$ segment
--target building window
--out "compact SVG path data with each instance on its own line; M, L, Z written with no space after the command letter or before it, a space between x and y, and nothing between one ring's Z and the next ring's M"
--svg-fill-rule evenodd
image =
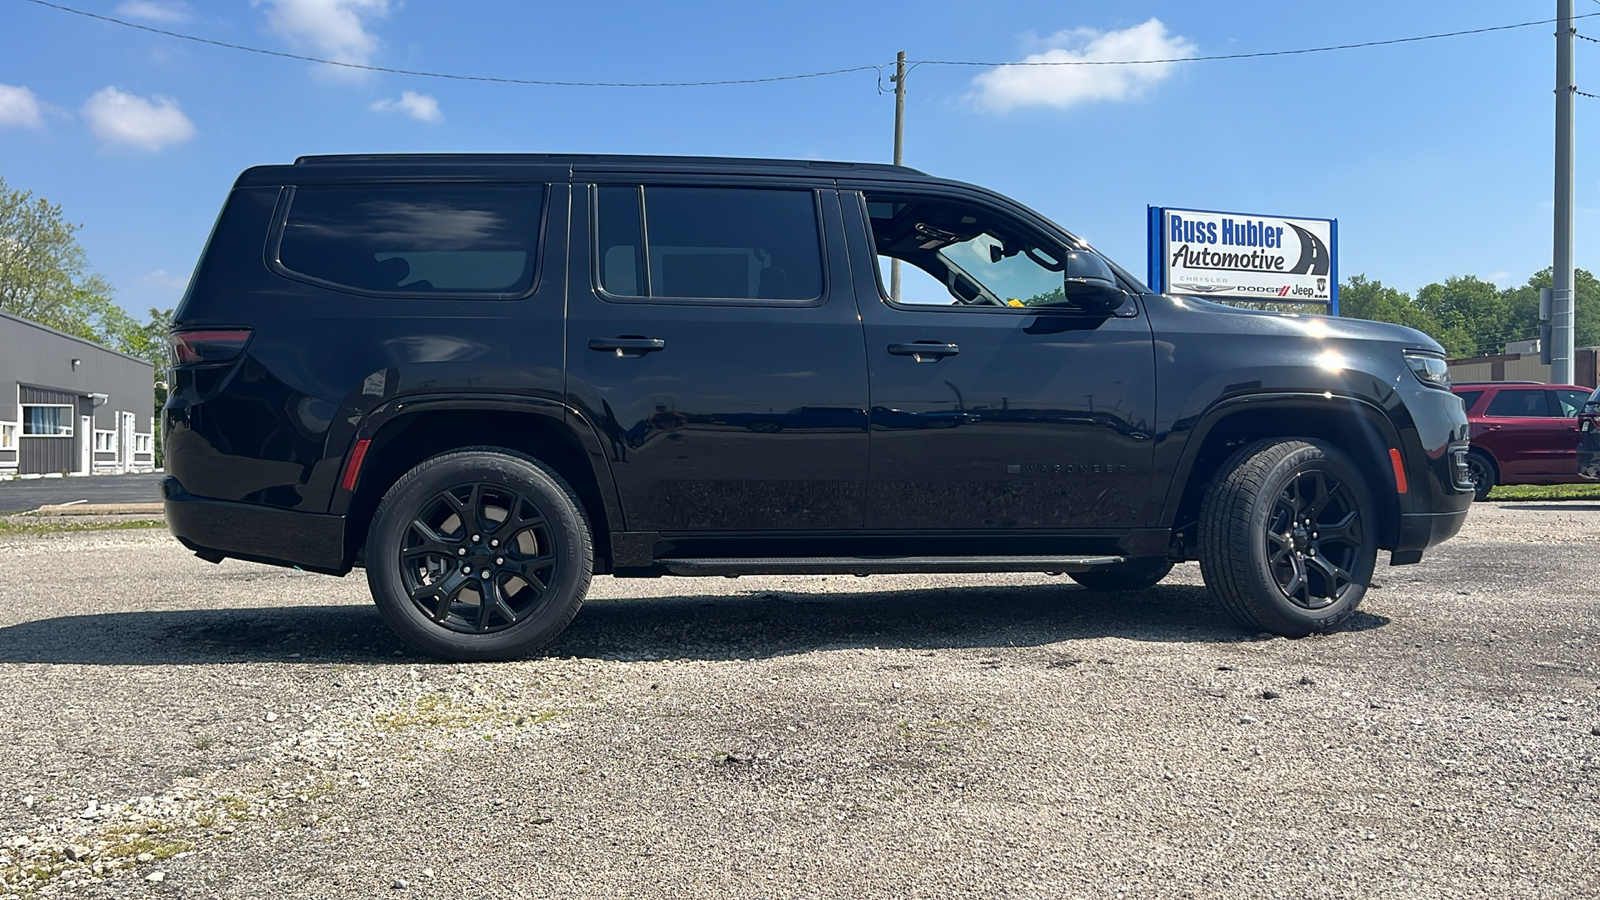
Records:
M71 418L72 407L64 405L35 405L23 404L22 409L22 435L27 436L45 436L70 437L73 433Z
M0 450L12 450L16 449L16 439L17 425L12 423L0 423Z
M114 431L97 429L94 433L94 450L97 452L116 452L116 434Z
M134 434L134 454L148 455L153 452L153 436L150 434Z

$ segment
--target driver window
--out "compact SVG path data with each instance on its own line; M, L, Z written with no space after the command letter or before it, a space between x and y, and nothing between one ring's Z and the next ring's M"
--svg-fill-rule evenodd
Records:
M907 304L982 307L1030 307L1065 303L1061 248L1044 246L1024 230L986 210L946 200L868 194L866 206L877 252L883 296L889 297L892 261L900 261L901 285L898 302Z

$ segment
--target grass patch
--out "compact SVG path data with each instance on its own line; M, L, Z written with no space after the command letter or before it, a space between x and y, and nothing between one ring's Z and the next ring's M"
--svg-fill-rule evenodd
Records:
M162 528L166 528L166 521L158 519L132 519L124 521L101 521L81 522L51 518L38 518L25 520L13 520L0 519L0 536L31 536L67 533Z
M499 706L473 705L461 702L440 694L428 694L394 711L375 716L375 723L382 728L393 730L414 727L425 727L449 730L465 728L477 725L510 726L524 727L543 724L557 717L560 713L555 710L519 712Z
M1600 501L1600 483L1582 483L1578 484L1544 485L1504 485L1493 488L1488 497L1488 501L1567 500L1591 500Z

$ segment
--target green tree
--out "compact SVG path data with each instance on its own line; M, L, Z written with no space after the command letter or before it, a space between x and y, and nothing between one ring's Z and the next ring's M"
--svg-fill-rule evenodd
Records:
M1506 341L1529 336L1513 330L1510 306L1507 299L1494 284L1469 275L1449 277L1442 283L1430 283L1417 291L1416 304L1438 321L1440 332L1434 335L1450 355L1456 357L1492 354L1502 352Z
M1575 291L1574 347L1600 346L1600 280L1586 270L1576 269L1574 284ZM1525 285L1504 291L1510 312L1510 329L1519 333L1510 339L1537 336L1538 323L1539 289L1552 287L1552 269L1546 268L1532 276Z
M74 237L79 227L64 220L61 208L25 191L12 190L0 177L0 310L94 341L115 346L119 335L138 329L137 322L113 302L111 285L100 275L90 271L85 253Z

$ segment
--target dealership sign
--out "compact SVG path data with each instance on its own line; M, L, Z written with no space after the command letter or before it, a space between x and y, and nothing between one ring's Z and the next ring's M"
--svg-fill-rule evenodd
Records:
M1149 280L1157 292L1221 299L1326 304L1337 315L1337 220L1292 218L1248 214L1150 207Z

